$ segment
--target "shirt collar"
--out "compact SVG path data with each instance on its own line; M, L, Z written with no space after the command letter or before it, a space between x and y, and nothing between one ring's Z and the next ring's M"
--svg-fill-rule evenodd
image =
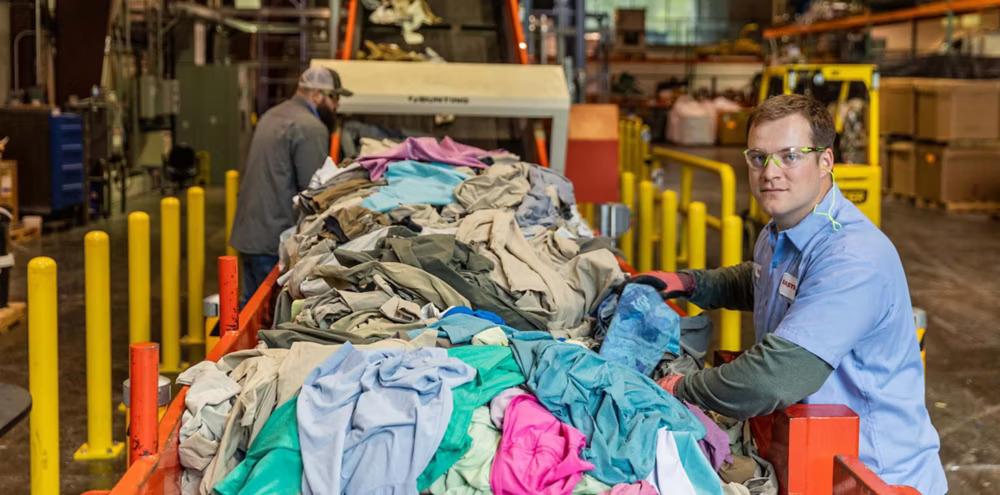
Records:
M312 114L319 117L318 111L313 103L308 99L298 94L293 96L293 100L303 105L308 109L309 109Z
M829 212L835 219L840 211L841 202L847 200L842 195L836 183L834 183L819 204L804 218L796 225L779 233L773 219L770 223L772 238L776 239L779 234L783 233L799 251L803 250L808 241L825 228L833 232L830 219L825 216L816 214Z

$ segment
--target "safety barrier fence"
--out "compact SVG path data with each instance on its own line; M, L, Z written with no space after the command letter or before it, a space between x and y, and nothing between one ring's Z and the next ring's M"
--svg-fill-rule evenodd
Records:
M150 289L150 217L146 212L136 211L128 214L128 321L132 380L129 389L132 394L128 421L131 431L148 431L151 423L155 435L157 420L157 377L159 372L173 374L182 371L182 345L188 348L192 357L201 358L200 349L219 340L209 338L203 310L205 262L205 191L200 187L191 187L185 191L186 263L187 304L186 311L186 335L181 339L181 201L175 197L165 197L160 201L161 337L159 344L151 344ZM30 418L31 494L59 493L59 462L58 315L57 262L49 257L36 257L28 263L29 387L33 402ZM84 236L85 307L87 394L87 439L73 454L76 461L117 460L125 450L123 442L114 442L112 390L110 239L107 233L95 229ZM237 328L238 266L235 255L220 261L220 292L222 329L232 335ZM225 199L226 251L232 250L228 243L235 211L239 178L238 171L227 172ZM152 416L135 408L147 406L149 390L134 378L136 371L143 377L150 368L158 374L152 379ZM138 445L133 441L129 447L130 457L150 453L145 436ZM252 316L248 321L259 326L261 316ZM126 411L123 403L118 409Z
M641 272L654 270L675 271L682 266L688 269L703 269L707 267L707 231L710 227L720 233L719 266L732 266L742 262L743 221L736 213L735 201L736 189L735 176L731 165L662 147L649 145L649 128L637 118L631 117L620 121L621 201L633 214L632 228L620 238L619 247L626 259ZM718 214L709 214L705 203L692 200L695 173L699 171L718 176L720 191ZM737 351L740 347L740 315L738 311L719 310L720 349ZM679 192L658 186L657 182L665 178L672 166L680 167ZM702 311L696 305L689 303L686 311L694 316Z

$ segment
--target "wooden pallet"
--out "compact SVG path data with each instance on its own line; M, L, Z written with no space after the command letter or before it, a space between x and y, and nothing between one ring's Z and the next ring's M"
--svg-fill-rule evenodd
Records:
M25 318L25 314L26 304L23 302L10 302L7 307L0 308L0 334L4 334L19 323Z
M960 213L995 213L1000 212L1000 202L996 201L966 201L940 202L917 198L915 202L917 207L929 209L942 209L949 212Z
M16 243L39 239L41 236L41 229L38 227L29 228L22 225L15 225L10 231L10 235L11 241Z

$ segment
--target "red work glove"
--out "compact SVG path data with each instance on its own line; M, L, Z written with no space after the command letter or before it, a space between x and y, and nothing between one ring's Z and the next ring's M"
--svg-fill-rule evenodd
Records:
M666 391L672 395L674 394L677 386L683 377L683 375L670 374L664 377L657 381L657 384Z
M695 281L692 275L687 273L654 271L641 273L629 280L629 283L640 283L652 286L663 294L664 298L671 299L679 297L691 297L695 289Z

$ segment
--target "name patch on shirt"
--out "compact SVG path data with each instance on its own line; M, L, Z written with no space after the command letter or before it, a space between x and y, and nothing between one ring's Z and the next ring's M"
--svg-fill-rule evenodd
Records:
M798 278L786 272L782 277L779 288L779 294L790 300L794 300L797 292Z

